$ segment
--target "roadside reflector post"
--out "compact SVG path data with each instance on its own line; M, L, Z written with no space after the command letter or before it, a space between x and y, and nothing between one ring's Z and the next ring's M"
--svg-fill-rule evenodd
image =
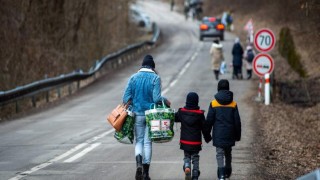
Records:
M265 88L265 93L264 93L265 95L265 99L264 97L265 101L265 105L269 105L270 103L270 75L271 74L267 73L265 75L265 86L264 90Z

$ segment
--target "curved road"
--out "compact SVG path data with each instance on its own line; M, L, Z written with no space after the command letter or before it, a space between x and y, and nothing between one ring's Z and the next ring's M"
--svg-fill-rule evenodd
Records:
M117 143L113 136L113 130L105 120L106 114L111 111L114 106L120 102L128 78L139 69L143 56L138 60L119 70L115 73L99 79L99 80L62 103L49 109L12 121L5 122L0 124L0 179L75 179L79 180L92 179L125 180L134 179L135 167L134 146ZM175 12L170 12L169 5L156 1L142 1L142 6L161 29L162 36L160 44L150 52L154 57L156 64L156 68L162 78L163 93L172 103L173 108L184 106L186 94L190 91L196 91L200 97L200 107L207 111L209 104L217 90L217 83L211 70L209 51L211 41L202 42L198 41L198 26L196 22L186 21L183 16ZM233 179L244 179L250 176L252 165L251 149L252 137L251 117L252 111L246 100L248 92L252 89L250 81L232 81L230 73L221 76L230 80L231 89L235 95L235 99L238 103L243 126L242 141L233 148ZM183 151L179 149L179 125L175 125L176 135L172 142L161 144L153 144L153 155L150 173L152 179L184 179L182 170L183 158ZM200 179L216 179L216 170L215 149L211 143L203 145L203 149L200 153L200 164L201 174ZM233 44L234 35L227 33L224 45L227 62L231 60L231 48Z

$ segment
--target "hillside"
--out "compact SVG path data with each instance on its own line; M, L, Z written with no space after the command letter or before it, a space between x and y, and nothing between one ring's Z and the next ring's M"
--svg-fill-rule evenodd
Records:
M81 69L86 72L97 59L101 58L105 55L129 44L135 41L137 36L132 36L137 33L137 28L129 23L128 18L128 4L131 0L112 1L98 0L71 0L67 1L63 0L27 0L23 1L17 0L0 0L0 20L1 24L0 33L0 60L1 64L0 69L0 91L8 90L47 77L51 77Z

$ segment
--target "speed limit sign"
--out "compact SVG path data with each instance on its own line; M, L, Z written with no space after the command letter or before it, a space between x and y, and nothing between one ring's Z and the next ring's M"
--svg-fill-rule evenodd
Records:
M275 45L276 39L275 40L275 35L273 33L270 29L260 29L256 34L254 40L254 44L257 50L258 50L262 52L267 52L271 50L272 50Z

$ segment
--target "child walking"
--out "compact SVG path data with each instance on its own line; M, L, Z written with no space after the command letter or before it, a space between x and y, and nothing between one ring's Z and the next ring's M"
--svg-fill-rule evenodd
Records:
M185 175L185 180L198 180L200 175L199 164L199 151L201 150L203 125L205 121L204 111L199 109L201 108L198 105L199 99L198 94L194 92L189 92L186 99L186 104L183 108L179 108L175 115L175 122L181 122L180 148L180 149L184 150L184 163L183 168ZM212 139L206 139L208 142ZM194 165L191 167L191 162ZM191 172L191 168L192 168L192 175Z
M241 137L241 123L240 116L238 111L237 104L233 99L233 93L229 89L229 84L228 80L223 79L218 82L218 93L214 97L216 98L209 104L209 109L207 115L206 124L204 134L205 139L209 139L212 137L213 144L216 148L216 156L218 167L217 173L219 180L224 180L230 177L232 172L232 165L231 167L232 156L231 152L232 150L232 146L234 146L236 141L240 141ZM212 129L212 135L210 134Z
M252 63L256 54L251 45L249 45L246 47L246 51L244 53L245 64L247 72L247 78L248 80L251 79L252 75Z

